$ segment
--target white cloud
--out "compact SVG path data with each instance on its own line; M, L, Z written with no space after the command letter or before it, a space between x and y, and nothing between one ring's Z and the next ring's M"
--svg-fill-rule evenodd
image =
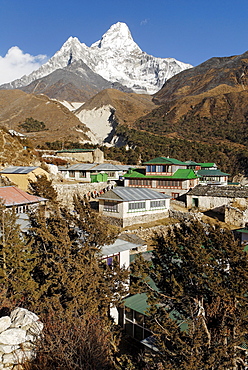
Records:
M141 21L140 24L141 26L145 26L149 21L149 19L145 19Z
M41 55L33 56L27 53L24 53L18 46L13 46L8 50L7 54L3 57L0 56L0 84L10 82L23 76L29 74L33 71L39 68L43 63L47 61L47 55Z

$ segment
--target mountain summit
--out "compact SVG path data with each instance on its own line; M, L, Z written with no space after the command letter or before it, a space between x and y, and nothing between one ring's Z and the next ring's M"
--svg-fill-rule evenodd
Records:
M138 93L146 93L153 94L159 90L167 79L184 70L192 67L191 65L178 61L173 58L156 58L142 51L134 41L128 27L125 23L119 22L110 27L100 40L94 43L89 47L80 41L75 37L70 37L48 62L43 65L37 70L28 75L23 77L8 84L4 84L0 88L5 89L20 88L27 85L36 80L48 75L56 70L65 68L69 65L80 60L88 66L93 72L98 74L105 79L113 83L118 83L127 87Z
M95 48L97 47L103 49L121 50L126 49L128 52L135 51L135 50L141 52L141 50L138 46L133 40L131 33L128 27L125 23L119 22L115 23L117 24L112 25L108 31L102 36L101 40L100 40L96 42L91 45L91 48Z

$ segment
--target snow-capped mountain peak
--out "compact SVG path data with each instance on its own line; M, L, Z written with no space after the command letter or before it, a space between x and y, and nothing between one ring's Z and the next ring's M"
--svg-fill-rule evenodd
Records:
M137 49L141 51L141 50L138 46L134 41L132 37L131 33L128 27L125 23L121 22L117 22L116 24L112 25L108 31L102 36L101 40L98 41L92 44L91 47L93 49L97 47L103 49L114 49L116 50L129 48L127 49L130 51L133 49Z
M78 37L70 37L47 63L43 64L38 70L33 72L29 75L23 77L8 84L2 85L0 88L17 88L28 85L35 80L48 75L58 69L62 69L77 61L83 61L93 72L98 74L105 79L113 83L119 83L139 93L147 93L152 94L158 91L163 85L166 80L185 69L191 68L193 66L178 61L172 58L156 58L142 51L134 41L127 25L122 22L117 22L102 36L101 40L94 43L89 47L79 41Z

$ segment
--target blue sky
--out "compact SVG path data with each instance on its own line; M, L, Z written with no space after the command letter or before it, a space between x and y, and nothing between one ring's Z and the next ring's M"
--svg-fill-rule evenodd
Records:
M17 78L16 73L21 75L26 73L26 67L34 69L55 53L70 36L76 36L82 42L89 46L96 41L108 30L111 25L119 21L127 23L135 41L144 52L159 57L172 57L195 66L214 56L227 56L244 53L248 49L247 45L248 25L247 19L248 13L248 0L210 0L206 1L198 0L92 0L0 0L0 83Z

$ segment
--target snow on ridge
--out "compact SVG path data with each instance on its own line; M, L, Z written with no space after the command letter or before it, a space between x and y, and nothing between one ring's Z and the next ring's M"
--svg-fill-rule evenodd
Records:
M127 25L122 22L117 22L102 36L101 40L94 43L89 47L85 44L80 42L78 38L70 36L63 45L60 50L56 52L52 58L38 69L27 76L24 76L20 79L13 81L9 84L1 85L5 88L16 88L27 85L37 79L45 76L60 68L64 68L75 61L81 60L94 72L111 82L118 82L130 88L139 93L147 93L152 94L158 91L163 85L166 80L185 69L191 68L192 66L179 61L173 58L156 58L142 51L134 41Z

